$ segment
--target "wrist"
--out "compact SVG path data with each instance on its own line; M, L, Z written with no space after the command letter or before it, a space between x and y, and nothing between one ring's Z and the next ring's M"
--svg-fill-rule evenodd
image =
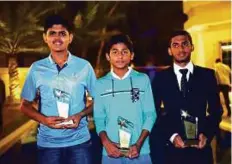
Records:
M79 113L79 115L81 118L85 116L85 112L83 111Z
M138 149L140 149L142 145L142 143L140 142L136 142L135 145L137 148Z
M44 125L47 125L47 117L45 115L44 118L43 116L39 122Z
M108 138L107 136L102 136L104 137L101 137L102 144L105 146L109 145L111 142Z

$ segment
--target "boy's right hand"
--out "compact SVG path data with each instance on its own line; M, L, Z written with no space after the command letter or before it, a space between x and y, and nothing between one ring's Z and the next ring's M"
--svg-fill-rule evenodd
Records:
M117 158L123 156L120 151L119 148L119 144L109 141L108 141L103 144L106 150L109 157Z
M56 129L63 129L64 127L64 125L60 124L59 126L58 124L63 122L65 119L65 118L57 116L50 116L46 117L42 123L43 124L51 128Z

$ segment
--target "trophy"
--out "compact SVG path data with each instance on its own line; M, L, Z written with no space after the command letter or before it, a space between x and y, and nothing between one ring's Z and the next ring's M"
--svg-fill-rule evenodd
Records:
M69 108L70 94L67 93L58 89L55 89L53 90L54 96L56 99L57 105L57 109L60 117L68 118L69 112ZM69 121L68 121L57 124L58 125L73 124L73 121L71 120Z
M125 157L127 153L128 153L131 142L132 132L133 127L133 123L119 116L118 119L118 125L120 126L119 129L119 144L120 148L119 148L121 152Z
M194 117L188 114L187 111L181 110L181 119L184 126L184 139L183 137L185 145L185 146L189 146L198 145L199 140L198 137L198 117Z

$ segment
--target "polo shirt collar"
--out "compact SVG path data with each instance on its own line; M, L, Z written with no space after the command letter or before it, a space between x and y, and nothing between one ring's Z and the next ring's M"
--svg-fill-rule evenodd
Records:
M68 51L68 57L67 61L63 64L67 64L65 63L69 64L72 58L72 54ZM51 52L48 57L50 63L52 64L56 64L54 60L52 59Z

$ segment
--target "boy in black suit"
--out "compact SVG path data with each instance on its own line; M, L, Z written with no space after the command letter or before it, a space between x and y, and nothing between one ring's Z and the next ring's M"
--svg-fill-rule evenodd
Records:
M213 164L212 155L212 150L210 146L210 142L218 129L222 114L216 80L213 69L204 68L194 65L191 61L191 53L194 49L191 36L187 31L181 31L176 31L170 36L168 51L169 55L173 57L173 65L167 69L158 73L157 74L153 82L153 89L158 117L156 126L159 130L160 134L167 144L165 146L165 163L182 164ZM198 140L197 143L187 146L185 139L186 135L182 117L186 115L196 118L197 122L195 122L197 134L196 136ZM163 104L164 109L161 109L161 104Z

